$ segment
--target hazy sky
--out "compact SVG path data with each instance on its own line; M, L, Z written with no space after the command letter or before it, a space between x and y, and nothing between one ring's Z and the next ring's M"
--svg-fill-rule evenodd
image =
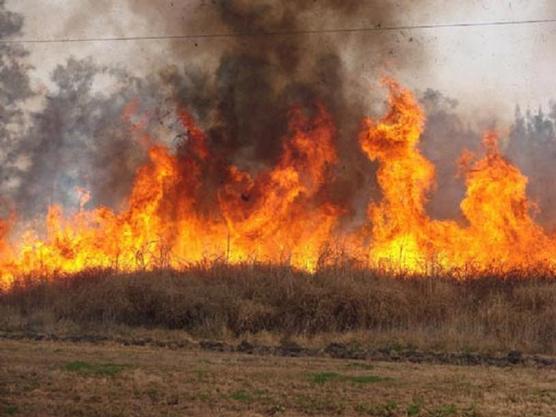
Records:
M466 114L480 112L482 118L494 113L500 118L511 118L515 104L535 108L556 98L556 22L533 25L409 30L382 33L378 32L322 35L323 41L329 36L341 37L340 42L345 42L343 54L354 84L371 83L377 78L377 63L384 72L393 74L414 89L435 88L460 101ZM7 7L25 16L24 38L36 39L189 34L222 32L226 28L207 25L207 17L216 12L208 0L152 0L156 7L149 16L134 14L128 6L134 1L102 0L7 0ZM390 22L378 22L373 19L373 10L364 10L353 22L340 21L324 14L305 15L307 29L361 27L376 25L410 25L556 18L555 0L400 0L391 2L397 11ZM126 66L141 74L175 62L174 55L168 53L172 41L127 41L123 42L96 42L80 44L43 44L27 45L34 66L33 79L35 85L48 84L48 75L55 65L64 62L68 56L84 57L92 54L100 62ZM180 40L186 58L194 64L208 65L226 45L226 40L218 39ZM378 64L371 52L360 47L350 48L354 37L380 37L392 50L391 58ZM415 65L399 68L396 64L403 43L406 48L408 41L415 50ZM180 3L180 12L172 16L173 3ZM168 24L169 14L175 21L173 25ZM353 94L361 94L361 90L354 87Z

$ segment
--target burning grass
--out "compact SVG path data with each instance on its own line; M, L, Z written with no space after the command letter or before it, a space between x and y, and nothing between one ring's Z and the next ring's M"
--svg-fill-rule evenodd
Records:
M460 205L463 221L433 219L427 214L426 204L435 185L435 169L418 148L427 118L413 94L393 80L385 79L389 91L388 110L382 119L365 118L359 137L359 150L378 165L375 177L383 197L369 202L366 217L356 221L356 209L336 195L338 167L336 128L330 115L322 104L317 104L311 113L294 106L291 112L288 133L281 143L282 152L274 165L256 172L245 171L212 153L210 141L187 112L179 112L186 138L173 150L152 138L144 137L150 159L137 171L133 187L119 211L104 207L87 208L91 195L78 187L79 209L71 213L56 205L51 206L41 228L34 222L28 230L17 228L17 212L0 221L0 285L8 284L19 275L43 273L78 273L89 268L112 268L127 272L168 268L183 269L207 259L238 265L261 262L277 265L287 264L309 272L331 266L322 254L339 251L360 264L378 268L388 267L413 273L428 274L428 265L436 265L444 271L474 266L465 275L474 276L473 269L488 277L493 266L513 278L513 269L530 270L538 266L556 272L556 236L537 224L532 214L535 206L526 195L527 178L503 155L496 132L485 132L483 157L466 153L461 157L460 170L468 190ZM264 312L270 304L255 307ZM310 330L321 325L305 324Z
M528 275L524 272L485 273L472 279L457 280L452 276L392 276L381 272L354 268L328 268L310 274L287 267L264 265L233 266L218 264L211 267L198 267L184 271L164 270L123 274L107 270L91 270L54 279L22 278L0 295L0 326L3 331L60 332L82 334L89 332L134 331L150 331L185 332L195 338L289 340L296 340L306 344L321 344L333 341L379 347L461 351L518 351L551 354L556 353L556 283L552 276L539 273Z

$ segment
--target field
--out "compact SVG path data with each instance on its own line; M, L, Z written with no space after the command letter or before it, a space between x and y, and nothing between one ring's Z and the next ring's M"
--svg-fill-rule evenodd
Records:
M0 404L3 415L54 417L97 416L329 416L369 416L491 417L556 416L556 375L554 369L522 366L504 367L439 365L332 359L320 357L271 357L233 353L219 353L188 349L175 349L129 346L110 343L93 344L87 343L8 341L0 342Z
M147 331L165 331L193 337L223 340L259 340L274 344L284 339L314 346L336 342L376 347L397 346L426 350L493 352L520 351L526 353L556 354L556 283L553 278L540 273L490 274L477 275L474 279L458 280L452 276L414 277L400 276L352 268L323 270L313 275L283 267L215 265L193 269L184 272L162 271L121 274L110 271L86 271L75 276L19 279L11 290L0 294L0 331L78 336L89 335L112 337L121 334L138 334L138 328Z
M454 276L412 277L352 268L325 269L311 275L284 267L212 265L182 272L168 271L125 273L93 270L70 276L19 279L12 289L0 294L0 415L33 416L333 416L414 416L437 417L460 416L556 416L556 282L541 273L483 274L469 280Z

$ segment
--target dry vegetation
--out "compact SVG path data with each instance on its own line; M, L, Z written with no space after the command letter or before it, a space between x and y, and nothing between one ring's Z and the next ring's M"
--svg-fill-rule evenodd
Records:
M90 271L57 279L29 278L18 280L13 288L0 294L0 331L11 332L75 333L138 331L179 331L195 338L296 340L308 345L333 341L381 346L405 346L425 350L504 352L515 350L530 353L556 354L556 284L552 277L539 274L484 274L473 279L459 280L445 276L408 278L353 268L326 268L313 275L294 271L289 268L259 265L234 267L214 264L211 268L198 267L185 272L167 271L121 274L108 271Z
M181 350L160 349L104 344L3 341L0 347L0 415L43 417L131 417L172 416L211 417L311 416L440 417L497 417L556 416L556 374L551 369L530 367L499 368L375 362L321 358L280 358Z

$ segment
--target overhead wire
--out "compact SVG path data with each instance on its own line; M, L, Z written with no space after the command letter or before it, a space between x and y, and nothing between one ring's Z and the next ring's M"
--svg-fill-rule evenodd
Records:
M244 38L266 36L270 37L289 36L298 36L320 34L331 34L377 32L421 30L459 28L488 27L534 25L556 23L556 18L549 18L545 19L509 20L474 22L445 23L412 25L399 25L385 26L378 24L373 26L353 28L307 29L280 31L227 32L217 33L205 33L170 35L148 35L103 37L83 37L52 39L33 39L19 38L0 39L0 44L41 44L74 43L115 42L140 41L177 40L211 39Z

